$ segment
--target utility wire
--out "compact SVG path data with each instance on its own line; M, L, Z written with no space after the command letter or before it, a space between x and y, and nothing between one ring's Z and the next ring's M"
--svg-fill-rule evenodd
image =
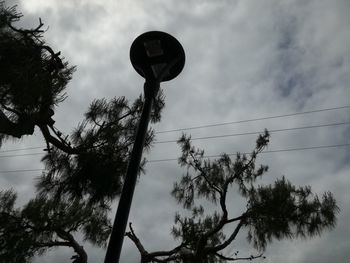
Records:
M269 150L261 152L260 154L272 153L283 152L299 151L308 150L315 150L327 148L331 148L346 147L350 146L350 143L347 143L343 144L330 145L318 146L312 146L308 147L292 148L273 150ZM42 171L45 169L25 169L23 170L10 170L0 171L0 174L3 173L28 172L33 171ZM176 161L179 159L177 158L168 158L166 159L157 159L146 161L149 163L165 162L170 161ZM212 158L219 157L222 155L209 155L205 156L202 157L206 158ZM231 153L226 155L232 156L237 154L235 153ZM241 153L244 154L252 154L249 152L245 152L247 153Z
M335 126L346 125L350 124L350 122L341 122L339 123L323 124L319 125L315 125L298 127L280 129L276 129L268 130L269 133L274 133L287 131L296 130L309 129L313 128L328 127ZM260 134L264 132L262 131L259 131L255 132L249 132L232 134L228 134L211 136L197 137L191 138L191 140L200 140L218 138L232 137L236 136L253 135ZM177 142L177 140L166 140L164 141L157 141L153 143L155 144L170 143Z
M326 127L345 125L349 125L350 123L350 122L341 122L339 123L335 123L316 125L298 127L279 129L267 130L270 132L269 133L286 132L284 131L298 130L315 128ZM191 140L202 140L207 139L222 138L239 136L250 135L254 135L262 133L264 131L258 131L254 132L249 132L232 134L218 135L213 136L197 137L191 138ZM4 155L0 155L0 158L5 158L21 156L25 156L40 155L45 153L40 152L42 153L28 153L24 154ZM178 141L176 140L167 140L165 141L156 141L155 144L169 143L173 143ZM40 147L30 147L26 149L38 148L42 148ZM16 150L12 150L10 151L14 151Z
M204 128L211 127L222 126L232 124L244 123L257 121L271 119L286 117L299 115L308 114L327 111L337 110L341 109L350 108L350 105L346 105L348 106L344 106L329 108L319 109L315 110L300 112L293 113L280 115L270 116L251 119L240 120L238 121L225 122L213 124L204 125L175 129L160 131L154 132L157 134L174 132L178 131L191 130Z
M255 121L270 119L286 117L298 115L315 113L319 112L335 110L341 109L350 108L350 105L346 105L348 106L343 106L330 108L320 109L309 111L300 112L282 115L273 116L269 116L260 118L253 119L249 119L237 121L219 123L192 127L184 128L169 130L159 131L155 132L156 134L173 132L178 131L187 130L198 129L207 127L211 127L220 126L238 123L252 122ZM3 152L9 152L26 150L33 149L45 148L47 146L39 146L35 147L21 148L15 149L5 150L1 150L0 153ZM157 142L154 143L160 143L173 142L173 141L161 141ZM296 129L302 129L300 128L292 128L289 130ZM200 138L198 138L192 138L192 140L196 140ZM334 126L332 125L323 125L326 126ZM228 135L231 136L239 136L237 135ZM250 134L256 134L256 132L252 133ZM333 125L337 125L339 124L335 124ZM322 127L324 126L320 126L318 127ZM241 135L245 135L247 134L243 134ZM343 123L346 124L348 123ZM271 132L273 131L268 131ZM215 138L217 137L212 137Z
M30 153L24 154L8 155L0 155L0 158L17 157L20 156L27 156L38 155L42 155L46 153L41 152L39 153Z
M291 148L274 150L270 150L264 151L258 154L272 153L283 152L299 151L308 150L314 150L328 148L346 147L350 146L350 143L345 143L347 144L328 145L316 146L305 147L295 148ZM147 161L147 162L152 163L160 162L175 161L179 159L177 158L168 158L166 159L156 159ZM202 157L206 158L213 158L220 157L223 155L209 155L205 156ZM230 156L237 155L235 154L237 153L233 153L229 154L226 155ZM246 152L244 153L240 153L243 154L251 154L251 152Z
M274 133L287 131L298 130L316 128L327 127L345 125L350 125L350 120L349 122L345 122L333 123L316 125L297 127L288 128L280 129L276 129L268 130L269 133ZM249 132L232 134L216 135L212 136L196 137L190 139L192 140L200 140L216 138L234 137L236 136L253 135L260 134L264 131L257 131L255 132ZM40 146L42 147L37 146L39 147L31 147L19 149L15 149L0 151L0 153L6 152L10 152L26 150L33 149L45 148L45 146ZM0 156L0 158L5 157L25 156L28 155L35 155L44 154L42 153L27 153L29 154L9 155ZM154 144L171 143L177 142L177 140L166 140L162 141L155 141Z
M45 169L24 169L22 170L8 170L0 171L0 173L10 173L25 172L38 171L42 171Z
M36 146L38 147L33 147L21 148L6 150L1 150L0 153L7 152L12 152L25 150L34 149L38 149L42 148L40 149L47 147L45 146Z
M178 131L189 130L211 127L222 126L232 124L251 122L270 119L287 117L292 116L315 113L320 112L336 110L350 108L350 105L344 106L329 108L314 110L281 115L270 116L252 119L241 120L237 121L227 122L205 125L184 128L169 130L160 131L156 132L157 134L164 133L174 132ZM314 150L326 148L333 148L350 146L350 142L346 144L342 144L321 146L317 146L296 148L283 149L275 150L269 150L261 153L265 153L288 152L293 151ZM349 122L344 122L342 123L338 123L319 125L299 127L282 129L271 130L268 132L278 132L301 129L305 129L321 127L349 124ZM206 139L215 138L246 135L251 134L258 134L261 132L249 132L245 133L212 136L192 138L192 140ZM0 173L14 173L23 172L42 171L45 169L25 169L21 170L8 170L0 171ZM40 146L36 147L30 147L19 149L2 150L1 152L11 152L24 150L35 149L43 148L45 146ZM35 155L44 154L42 153L27 153L29 154L11 155L6 155L0 156L0 158ZM170 158L166 159L150 160L147 162L151 163L171 161L175 161L179 159L176 158ZM211 155L203 157L207 158L211 158L220 157L220 155ZM172 141L160 141L154 143L161 143L176 142L176 140ZM231 156L236 154L227 154ZM248 152L243 154L249 154Z

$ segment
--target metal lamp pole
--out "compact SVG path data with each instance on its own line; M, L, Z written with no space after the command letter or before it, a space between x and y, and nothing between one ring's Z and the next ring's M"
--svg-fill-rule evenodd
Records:
M145 99L142 112L128 166L121 196L119 202L105 258L105 263L118 263L121 251L127 223L135 187L144 145L153 104L160 87L160 82L170 80L176 77L182 71L185 61L185 53L180 43L173 37L166 33L158 31L151 31L143 34L134 40L130 50L130 58L133 66L138 73L145 78L144 91L144 95Z

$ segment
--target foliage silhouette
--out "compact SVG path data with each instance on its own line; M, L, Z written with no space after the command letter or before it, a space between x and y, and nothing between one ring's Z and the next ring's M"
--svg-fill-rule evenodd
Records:
M237 153L236 157L233 161L228 155L224 154L219 159L211 160L203 158L205 152L192 146L190 137L183 135L178 142L181 146L182 154L179 160L180 165L187 167L187 172L180 180L174 184L172 195L183 207L191 212L191 216L182 216L177 212L175 216L175 224L172 230L173 237L181 242L179 246L169 251L162 251L148 252L144 247L131 226L127 236L134 242L140 253L142 262L202 262L211 263L262 258L267 245L274 240L289 239L300 237L304 238L319 235L325 230L335 227L337 214L339 209L333 196L330 192L324 193L321 200L317 195L312 194L310 186L296 187L284 178L276 180L273 185L256 185L257 178L261 177L269 170L266 165L256 166L256 158L268 144L270 136L266 130L256 141L256 147L250 155ZM257 250L257 254L239 257L237 252L232 256L223 254L236 238L239 233L244 227L247 231L247 239ZM246 200L246 209L239 215L232 217L229 212L227 195L231 189L238 189L239 195ZM201 199L205 199L220 208L210 215L201 204Z
M105 246L111 229L111 225L110 221L107 217L107 210L96 205L94 206L78 199L72 200L63 197L59 201L42 196L38 196L30 201L21 209L15 209L14 206L16 198L16 194L11 190L0 192L0 239L1 243L0 250L0 258L2 262L26 262L35 255L41 255L50 248L56 246L67 246L72 247L79 258L86 262L87 260L87 254L74 238L73 233L81 232L85 239L99 246Z
M104 245L108 236L109 221L105 217L110 208L110 202L119 195L123 184L123 180L144 98L140 95L132 104L124 97L114 98L108 101L104 99L95 99L85 114L84 119L70 135L66 135L55 127L53 117L57 107L66 97L65 90L76 68L70 65L43 40L44 26L40 18L38 27L31 29L22 29L15 26L22 16L16 10L16 6L7 9L4 2L0 2L0 145L5 140L33 134L35 127L39 128L45 140L47 153L42 160L46 169L36 183L39 195L22 209L14 209L15 195L12 191L2 193L2 200L6 209L2 210L0 249L0 261L13 262L24 262L54 246L71 246L77 254L72 259L76 262L86 262L88 257L73 237L72 233L82 232L88 240L99 246ZM26 215L29 210L33 216L37 211L40 217L45 217L46 212L60 215L59 219L51 217L46 220L53 221L43 228L31 228L38 218L33 218ZM151 114L151 122L159 122L164 104L164 97L161 91L157 95ZM155 133L149 129L146 139L146 150L150 148ZM79 222L83 220L73 213L74 209L84 211L87 221ZM77 224L73 229L70 225L56 225L59 221L66 222ZM15 232L9 232L8 229L19 229ZM139 171L143 171L144 160ZM100 221L96 220L96 216L101 216ZM29 233L27 238L23 233ZM44 222L47 218L41 218Z
M58 194L68 194L73 198L88 197L92 203L99 202L105 205L120 193L128 158L134 138L138 119L141 113L143 102L142 95L131 104L123 97L113 99L109 101L102 99L96 99L85 114L85 118L70 136L64 134L55 128L53 118L55 107L66 98L64 91L75 69L60 58L60 52L55 53L43 40L43 24L41 20L37 28L29 30L25 29L18 29L12 24L20 19L21 14L17 13L15 7L6 8L2 2L0 10L0 70L1 74L0 83L0 139L15 138L33 134L36 125L40 130L47 144L47 153L43 160L46 166L46 170L37 185L40 192L48 192ZM151 122L159 122L161 110L164 106L163 92L159 92L151 117ZM149 148L154 136L151 129L147 134L146 148Z

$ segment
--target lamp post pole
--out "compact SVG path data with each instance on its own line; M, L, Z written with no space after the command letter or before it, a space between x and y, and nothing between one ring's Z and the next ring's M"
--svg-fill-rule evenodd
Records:
M119 262L119 259L126 228L128 218L132 200L136 182L143 149L152 107L154 102L154 98L158 91L159 87L159 83L153 83L151 84L146 82L144 86L145 91L147 90L150 92L145 92L145 99L141 116L138 128L127 171L124 184L115 219L105 259L105 263Z
M174 78L182 71L185 61L185 55L181 44L173 37L167 33L156 31L151 31L141 35L133 42L130 52L130 59L136 71L145 78L144 91L144 102L141 117L138 126L135 140L131 154L126 174L122 193L119 202L105 258L105 263L118 263L119 260L132 201L144 145L153 104L160 87L160 82L169 80Z

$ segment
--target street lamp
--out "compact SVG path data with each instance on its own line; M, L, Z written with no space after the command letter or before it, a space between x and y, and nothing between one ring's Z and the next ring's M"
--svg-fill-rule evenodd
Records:
M130 53L130 59L134 68L141 76L145 78L144 91L144 95L145 99L142 112L128 166L121 196L119 202L112 231L109 242L104 263L118 263L122 246L134 191L146 135L151 112L154 100L157 95L161 82L170 80L176 77L183 69L185 62L185 53L180 43L172 36L166 33L158 31L151 31L143 34L136 38L131 46Z

